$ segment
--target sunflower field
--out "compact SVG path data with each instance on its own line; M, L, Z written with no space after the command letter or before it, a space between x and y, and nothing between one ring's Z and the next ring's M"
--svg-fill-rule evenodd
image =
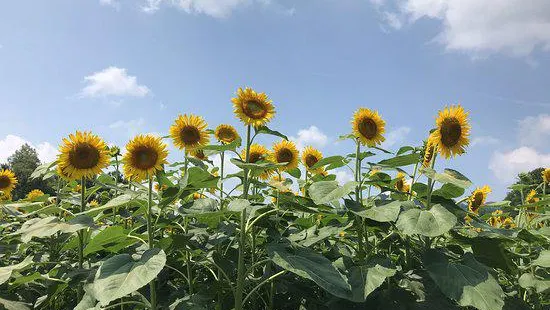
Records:
M276 106L266 94L248 88L238 89L232 101L235 116L244 124L240 129L227 124L211 126L200 116L189 114L179 115L168 129L168 136L137 135L123 147L108 146L102 138L89 131L77 131L60 141L58 160L38 167L31 177L56 181L56 195L46 195L39 190L30 191L25 199L12 201L11 194L18 181L11 170L0 170L0 308L11 310L38 309L220 309L475 309L486 310L517 309L550 309L550 213L545 212L550 205L550 168L543 170L543 183L534 186L514 185L522 194L523 205L513 206L507 201L488 203L491 187L474 185L466 176L453 169L434 169L457 156L466 156L470 133L469 114L461 105L443 106L425 140L392 152L379 147L385 139L385 121L379 112L363 107L351 114L351 125L339 139L351 141L349 154L324 156L312 146L300 149L281 132L267 126L276 115ZM336 172L343 169L353 172L354 180L343 184L336 181ZM168 163L168 142L181 151L171 156L182 160ZM271 147L257 143L260 135L277 140ZM228 162L239 168L227 173ZM215 156L222 158L217 165L210 159Z

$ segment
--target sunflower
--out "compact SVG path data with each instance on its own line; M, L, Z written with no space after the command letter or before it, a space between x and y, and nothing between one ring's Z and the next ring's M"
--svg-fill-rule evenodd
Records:
M203 118L199 116L191 114L189 115L185 114L182 116L180 114L168 131L174 142L174 145L180 149L184 149L190 150L202 147L209 143L210 137L207 128L207 124Z
M268 149L261 145L257 144L253 144L250 146L249 157L248 163L255 163L262 160L270 160L270 153ZM261 180L266 180L273 174L273 170L267 169L257 175ZM240 155L244 160L246 157L246 151L244 148Z
M110 154L105 143L100 137L89 132L82 132L78 131L74 134L69 135L69 138L64 138L62 144L59 149L58 162L59 168L68 179L75 180L83 178L91 178L103 171L101 170L109 165L110 158Z
M155 191L160 192L165 190L169 187L165 184L164 183L161 187L159 184L159 183L155 183L154 187Z
M404 192L409 192L410 188L410 186L405 179L405 174L402 172L398 172L396 179L395 188L397 191Z
M550 183L550 168L547 168L542 171L542 177L544 182L549 183Z
M279 166L279 170L284 171L290 170L298 167L299 159L299 153L294 142L285 140L283 140L273 145L273 151L271 155L272 161L276 163L287 163L283 166Z
M422 165L427 168L430 167L432 162L433 156L436 150L437 144L434 138L434 137L433 133L428 139L425 146L423 160Z
M464 218L465 223L469 224L471 223L473 219L468 215L467 214Z
M26 199L29 200L33 200L44 195L44 193L39 189L35 189L31 191L26 195Z
M223 144L227 144L231 143L236 140L239 136L238 133L234 127L230 125L226 124L220 124L215 130L214 134L217 140Z
M15 175L11 170L5 169L1 169L0 172L0 191L4 193L5 196L11 196L11 192L15 187L18 182L18 181Z
M168 152L166 149L166 144L162 142L161 138L151 135L138 135L126 145L126 152L124 155L122 160L124 165L124 174L136 181L140 181L148 177L152 177L156 172L163 169L163 164L167 163L166 157L167 159Z
M204 161L208 159L208 157L207 157L202 149L195 149L190 151L190 155L200 160Z
M352 121L353 133L359 140L363 145L374 146L382 143L386 139L382 136L385 131L385 122L377 112L366 108L359 108L354 114Z
M7 193L2 191L0 191L0 201L10 201L12 200L12 196L11 193Z
M206 196L205 195L198 192L194 192L196 193L193 193L193 200L196 200L206 198Z
M93 207L97 207L99 206L99 202L98 201L94 199L95 200L92 200L89 204L89 205L92 209Z
M449 158L452 156L463 154L465 152L465 148L469 143L470 126L468 122L468 112L465 112L462 106L458 105L456 106L450 106L439 112L436 122L437 127L433 134L438 150L444 158Z
M506 228L513 229L511 228L516 228L517 225L514 222L512 217L506 217L502 223L502 226Z
M495 227L500 227L502 223L502 218L497 216L493 216L489 218L488 223L490 226Z
M532 189L528 194L526 198L525 199L526 203L530 204L535 203L539 201L539 198L536 198L537 193L536 191Z
M265 93L258 93L248 87L244 89L240 88L237 91L237 95L232 101L234 108L234 112L239 119L246 125L251 125L255 127L259 127L268 123L275 115L275 110L272 102Z
M322 168L312 169L313 166L323 158L323 156L321 152L314 148L310 146L308 146L303 150L302 155L302 162L306 168L306 170L310 172L315 174L319 173L324 170Z
M492 191L490 187L486 185L473 191L471 195L468 200L468 210L473 213L478 214L479 209L485 202L488 194Z

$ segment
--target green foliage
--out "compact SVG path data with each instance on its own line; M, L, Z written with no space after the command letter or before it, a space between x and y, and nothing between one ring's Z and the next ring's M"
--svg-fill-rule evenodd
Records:
M41 164L37 154L36 150L27 144L25 144L8 158L8 166L15 174L18 180L18 183L12 194L14 200L25 198L28 193L34 189L39 189L46 194L55 194L53 183L51 180L44 180L40 178L31 178L33 171Z
M542 189L536 187L542 183L542 172L545 169L541 167L530 171L525 173L519 173L517 177L517 181L510 187L512 188L507 194L505 200L510 201L512 206L517 206L523 204L522 197L522 191L523 193L523 197L525 197L531 189L536 189L538 193L542 193ZM514 188L514 185L526 185L522 190L518 187Z

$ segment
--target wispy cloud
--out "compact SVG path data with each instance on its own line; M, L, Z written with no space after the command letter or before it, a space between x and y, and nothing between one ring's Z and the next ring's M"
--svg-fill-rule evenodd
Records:
M116 96L121 97L126 96L139 97L143 97L149 94L150 90L147 86L138 84L135 76L128 75L126 69L112 66L85 77L84 80L87 85L82 89L81 94L82 97L97 97Z
M318 127L312 125L308 128L299 130L296 137L292 136L288 138L293 141L294 141L299 149L302 149L307 146L313 146L319 148L324 147L328 142L328 136L323 133Z

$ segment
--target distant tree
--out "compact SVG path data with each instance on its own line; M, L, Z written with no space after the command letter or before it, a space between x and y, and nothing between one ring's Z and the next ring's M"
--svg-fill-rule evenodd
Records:
M24 144L21 148L8 158L8 166L15 174L18 180L18 183L12 194L14 200L20 199L25 197L27 193L34 189L39 189L48 194L54 194L54 189L50 186L48 182L41 179L35 179L31 180L30 176L35 169L41 164L36 150L27 144Z
M530 189L522 191L525 197L531 189L535 189L537 185L541 184L543 182L542 177L542 172L545 168L538 168L526 173L520 173L517 178L517 182L513 185L519 184L526 185L533 185ZM522 204L521 193L519 190L513 190L509 191L505 199L511 201L511 204L515 206ZM539 193L542 193L542 190L538 190Z
M0 164L0 170L5 169L9 169L9 165L5 163L1 163L3 164Z

